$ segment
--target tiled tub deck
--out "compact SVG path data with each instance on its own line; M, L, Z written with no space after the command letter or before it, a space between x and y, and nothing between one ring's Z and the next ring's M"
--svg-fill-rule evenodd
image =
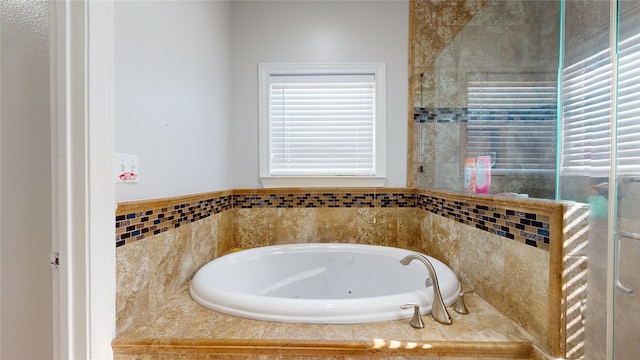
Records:
M241 318L220 313L203 307L191 300L187 286L180 291L170 297L167 302L152 309L134 320L133 324L119 334L112 344L115 360L151 360L186 359L200 360L229 359L358 359L372 358L389 360L412 359L442 360L449 359L502 359L507 358L532 359L532 337L477 295L472 293L465 296L470 313L462 316L449 308L453 321L453 325L442 325L424 315L425 329L413 329L407 320L348 325L293 324L260 321Z
M483 197L407 189L311 189L285 190L235 190L181 197L119 204L116 214L117 337L112 344L116 359L237 359L242 358L279 359L314 356L318 358L443 359L541 358L540 352L561 354L564 342L561 279L554 275L562 273L563 205L551 202ZM415 330L405 321L357 325L295 325L246 320L220 314L201 307L190 299L186 286L196 271L207 262L236 248L249 248L289 242L332 242L351 242L401 247L429 254L445 261L475 292L467 298L471 314L464 316L452 312L455 323L449 326L427 322L427 329Z

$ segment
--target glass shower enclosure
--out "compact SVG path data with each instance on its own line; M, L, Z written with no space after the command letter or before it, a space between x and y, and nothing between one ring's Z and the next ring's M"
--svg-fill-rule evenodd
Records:
M636 359L640 351L640 217L640 0L481 0L456 8L459 2L419 1L426 10L437 3L445 9L444 18L454 13L459 15L454 24L436 22L419 12L415 19L417 29L411 88L414 106L412 139L410 185L420 188L469 193L464 180L465 160L489 156L491 160L491 196L514 196L572 202L589 211L584 217L586 244L581 243L570 269L580 269L581 283L572 314L579 314L566 321L573 332L567 332L566 358L599 359ZM440 33L442 42L432 41L431 33ZM467 18L452 10L468 9Z
M586 299L581 303L584 328L584 344L577 354L586 359L635 359L640 351L640 242L640 1L565 0L561 2L560 55L558 81L559 85L558 150L559 177L557 191L559 200L571 200L590 204L590 210L586 256L587 266Z

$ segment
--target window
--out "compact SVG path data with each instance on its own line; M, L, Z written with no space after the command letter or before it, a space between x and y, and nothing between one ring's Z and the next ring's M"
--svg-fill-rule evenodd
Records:
M260 175L263 187L296 186L383 186L386 176L386 101L385 64L259 64L260 148Z
M475 157L488 154L492 159L492 174L523 173L553 173L555 168L556 116L556 87L554 82L538 81L478 81L468 83L467 153L466 157Z
M566 68L563 72L563 92L562 143L562 160L561 171L563 175L608 176L610 152L610 125L611 62L608 49Z
M618 90L617 139L618 145L617 149L618 171L620 175L640 175L640 34L639 34L619 43L619 51Z
M608 49L567 67L563 72L562 166L562 175L582 175L596 177L607 177L609 173L611 144L610 129L611 80L612 76L611 58ZM619 175L636 175L640 173L640 34L620 42L619 47L618 90L618 118L617 131L618 147L617 151L618 171Z

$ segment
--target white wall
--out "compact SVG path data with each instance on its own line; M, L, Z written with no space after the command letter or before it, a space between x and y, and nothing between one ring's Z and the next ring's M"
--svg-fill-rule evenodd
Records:
M230 14L229 1L116 1L115 6L115 67L115 152L137 154L139 158L140 183L116 185L116 201L122 201L157 198L232 188L229 160L230 59Z
M231 69L232 161L233 188L260 188L258 168L258 87L257 64L261 62L383 62L387 63L388 163L388 186L406 187L407 160L408 30L409 13L407 1L231 1L231 33L232 65Z
M40 1L4 1L0 3L1 29L0 50L2 57L0 72L1 85L0 98L0 152L1 156L0 203L0 294L0 359L52 359L53 353L52 275L48 265L51 248L51 142L49 89L49 3Z
M261 186L258 177L257 63L263 62L385 62L387 66L388 158L388 186L406 187L408 42L408 1L391 1L119 1L115 3L115 152L138 154L141 179L138 184L119 184L116 188L116 202L155 198L232 188L256 188Z

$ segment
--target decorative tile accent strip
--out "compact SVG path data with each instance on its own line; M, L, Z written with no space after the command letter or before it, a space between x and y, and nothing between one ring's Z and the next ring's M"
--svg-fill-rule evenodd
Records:
M456 201L418 193L412 189L396 189L379 193L377 189L346 191L321 190L317 191L293 190L281 190L271 191L262 190L253 192L243 190L223 193L204 199L177 201L165 206L148 209L140 209L133 212L116 214L116 247L181 226L233 208L365 208L419 208L473 227L535 247L548 250L551 236L550 229L550 220L548 216L503 208L472 203L471 201Z
M522 116L527 115L534 115L540 120L554 120L556 116L556 111L555 107L547 106L543 106L538 108L524 109L513 109L509 110L501 109L480 109L470 110L467 108L448 108L440 107L430 108L414 107L414 122L424 123L425 122L466 122L476 120L503 120L506 116L514 120L521 120Z
M428 122L466 122L468 114L467 108L426 108L414 107L414 122L421 122L419 123Z
M233 194L233 208L334 208L387 207L415 207L416 201L416 196L410 189L407 192L377 193L372 192L356 193L347 192L343 193L312 193L312 192L296 194L269 193L265 194Z
M116 247L154 235L179 227L184 223L190 223L230 209L231 209L232 195L225 195L223 196L200 200L159 208L117 215L115 219L116 233Z
M545 250L549 250L550 238L550 220L548 216L538 214L521 212L493 206L482 205L444 199L426 195L420 195L418 199L418 207L422 209L485 231Z

